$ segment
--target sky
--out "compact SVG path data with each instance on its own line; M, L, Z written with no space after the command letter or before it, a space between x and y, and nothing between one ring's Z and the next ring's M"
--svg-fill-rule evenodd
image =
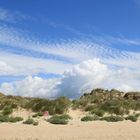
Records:
M0 92L7 94L14 95L40 97L53 98L60 96L67 96L71 98L77 98L85 92L88 92L94 88L103 88L110 89L115 88L124 91L140 91L140 26L140 0L69 0L22 0L1 0L0 3Z

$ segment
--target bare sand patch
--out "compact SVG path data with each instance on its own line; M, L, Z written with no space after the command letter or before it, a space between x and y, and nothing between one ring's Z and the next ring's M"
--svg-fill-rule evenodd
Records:
M85 122L81 122L79 119L88 113L84 112L83 112L79 110L72 110L70 109L68 113L73 119L67 124L69 125L54 125L47 122L44 117L39 118L35 118L39 121L39 126L27 125L20 123L22 122L16 123L0 123L0 140L140 140L140 121L136 122L125 121L121 122L112 122L114 123L102 121ZM27 117L32 115L32 112L20 109L19 109L12 115L19 116L20 116L26 119Z
M50 124L44 121L44 123L40 123L39 126L33 126L21 124L20 123L12 124L4 123L0 124L0 140L9 139L9 140L16 139L30 139L49 140L140 140L140 122L136 122L124 121L122 122L110 123L102 121L90 122L82 122L78 123L76 122L72 124L70 123L67 125L56 125Z

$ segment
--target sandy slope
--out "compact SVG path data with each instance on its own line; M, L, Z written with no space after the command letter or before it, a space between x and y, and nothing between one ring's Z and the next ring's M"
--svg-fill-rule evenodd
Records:
M82 112L78 111L70 111L69 113L74 119L70 121L71 122L67 125L54 125L50 124L42 119L40 119L40 123L39 126L35 126L25 125L20 123L12 124L4 123L0 124L0 140L6 140L4 139L13 140L20 140L25 139L30 140L34 139L35 140L39 139L40 140L140 140L140 121L134 123L132 122L126 121L114 123L110 123L102 121L90 122L80 122L80 117L84 115Z

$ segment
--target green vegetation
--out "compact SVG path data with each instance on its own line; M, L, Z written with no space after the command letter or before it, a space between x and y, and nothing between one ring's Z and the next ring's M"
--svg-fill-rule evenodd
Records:
M99 120L99 116L95 115L93 116L86 116L82 118L81 117L81 121L86 121L84 122L90 121L94 121Z
M10 115L13 111L13 109L9 106L5 106L2 112L3 115Z
M104 120L108 122L114 122L123 121L125 119L123 117L117 116L106 116L108 117L103 117L99 120Z
M138 117L136 116L130 115L125 118L127 120L133 121L131 122L136 122L138 119Z
M39 124L38 121L33 120L35 119L29 118L22 123L25 124L37 126Z
M21 117L9 117L9 122L15 123L18 122L23 121L23 118Z
M34 122L35 121L31 118L29 118L22 123L24 124L33 124Z
M133 115L138 118L139 116L140 118L140 113L137 113Z
M35 126L39 125L39 122L38 121L34 121L33 124Z
M24 108L22 109L30 110L34 112L33 118L43 116L44 111L48 111L50 115L54 116L48 120L50 123L59 124L67 124L69 119L67 115L65 115L68 111L69 108L78 109L85 111L91 115L87 116L86 116L81 119L82 121L97 120L116 121L120 121L124 118L127 120L136 121L137 121L140 115L140 113L131 114L131 111L136 112L140 111L140 92L131 92L125 93L114 89L110 90L106 90L98 88L93 90L89 93L86 93L78 99L72 100L73 101L70 100L66 97L60 97L56 99L52 100L47 99L43 98L31 98L16 96L5 96L4 94L0 93L0 122L15 122L20 121L23 119L15 118L11 117L13 112L17 109ZM37 122L32 122L32 119L28 119L24 123L29 123L36 125L39 123Z
M86 93L78 99L73 101L72 103L73 105L71 106L75 109L80 109L84 111L87 111L92 114L95 114L101 117L104 116L105 113L112 115L118 115L122 116L127 115L129 114L130 110L139 111L140 111L140 92L136 92L128 93L121 92L117 90L113 89L109 91L110 90L99 89L95 89L90 92L92 93Z
M61 115L55 115L55 116L60 118L61 119L69 120L72 119L71 116L68 115L68 114L65 114Z
M8 116L0 115L0 122L9 122L9 117Z
M0 92L0 97L4 97L5 95L4 94Z
M56 118L52 118L47 121L53 124L63 124L64 125L68 123L68 121L64 119Z
M50 115L58 114L62 114L66 112L67 111L69 107L71 102L70 101L68 98L64 97L60 97L55 100L51 100L45 99L35 98L31 99L31 101L27 103L25 108L27 109L31 109L35 112L37 112L42 111L40 112L48 111Z
M60 124L64 125L67 124L69 119L70 119L72 118L68 115L64 114L65 115L56 115L52 116L49 120L48 118L48 122L49 122L53 124Z
M55 103L55 114L63 114L64 113L69 109L71 102L68 98L64 97L60 97L58 98L54 101Z
M91 114L96 114L98 116L102 117L105 113L105 111L100 109L95 109L91 111Z
M94 109L94 105L89 105L85 107L84 111L92 111Z
M2 115L1 113L0 118L0 122L8 122L15 123L23 120L23 118L21 117L10 117L6 115Z
M31 116L34 118L43 116L43 112L39 112L37 113L36 113L33 115Z
M123 101L121 100L109 100L111 101L106 101L105 103L101 105L101 109L105 111L106 112L110 113L111 114L122 115L127 114L127 110L126 109L123 105Z
M10 108L15 109L18 107L25 108L26 105L29 101L30 103L31 98L22 97L18 96L14 96L8 95L10 96L0 96L0 110L4 110L2 109L6 106L12 107Z

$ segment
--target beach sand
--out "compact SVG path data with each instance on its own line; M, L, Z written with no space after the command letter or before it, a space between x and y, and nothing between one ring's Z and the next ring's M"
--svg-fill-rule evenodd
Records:
M0 126L0 140L140 140L140 121L136 122L125 121L121 122L114 122L112 123L103 121L83 122L80 121L80 117L84 115L79 111L70 111L69 113L73 118L74 119L70 121L68 125L56 125L50 124L41 118L39 119L39 123L40 122L38 126L27 125L19 123L13 123L15 124L9 123L1 123Z

